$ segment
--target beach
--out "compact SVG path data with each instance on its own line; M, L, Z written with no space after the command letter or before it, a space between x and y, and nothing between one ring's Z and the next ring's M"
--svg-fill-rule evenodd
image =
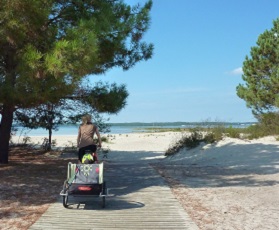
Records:
M109 150L107 157L103 159L108 162L121 161L145 162L151 164L165 179L171 188L173 193L183 207L200 229L273 229L279 229L279 143L275 137L271 136L254 140L245 140L229 138L225 138L217 143L202 145L190 150L184 149L174 156L167 157L163 156L168 147L179 139L182 134L178 132L159 132L157 133L142 133L114 134L108 136L109 142L103 144L103 148ZM54 136L58 147L69 146L76 146L76 136L71 136ZM30 137L33 144L42 142L42 137ZM62 153L59 157L66 158L71 156ZM100 161L104 156L101 152L99 156Z

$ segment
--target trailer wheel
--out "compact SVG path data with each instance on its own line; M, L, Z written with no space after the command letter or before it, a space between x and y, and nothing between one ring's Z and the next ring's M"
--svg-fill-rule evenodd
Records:
M66 196L63 196L63 206L66 208L68 208L68 195L64 195Z
M68 195L68 191L67 191L69 186L65 180L65 182L63 186L63 193L66 193L67 195L63 195L63 206L66 208L68 208Z
M102 196L103 194L102 199L102 208L105 208L105 202L106 188L106 182L103 182L102 191Z

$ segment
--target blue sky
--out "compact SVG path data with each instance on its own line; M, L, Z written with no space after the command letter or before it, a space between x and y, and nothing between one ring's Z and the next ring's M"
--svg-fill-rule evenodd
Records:
M274 0L153 0L153 7L151 13L151 23L150 28L144 38L145 41L153 43L155 47L152 59L146 62L140 62L134 68L124 72L120 69L114 69L101 76L90 76L93 81L115 82L121 84L126 84L129 94L126 107L116 115L110 115L110 122L168 122L181 121L190 122L213 121L236 122L251 122L255 121L250 109L247 108L245 102L236 96L236 88L238 84L243 83L241 76L241 69L245 56L249 55L251 47L255 46L259 35L273 26L272 21L279 17L279 0ZM124 2L133 4L146 2L142 0L128 0Z

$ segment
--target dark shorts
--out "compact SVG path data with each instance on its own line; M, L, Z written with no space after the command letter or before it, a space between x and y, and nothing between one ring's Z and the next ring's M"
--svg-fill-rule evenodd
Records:
M90 151L92 152L90 153L95 153L97 149L97 146L95 145L91 145L87 146L84 147L80 148L79 147L78 157L81 163L83 157L88 149L89 152Z

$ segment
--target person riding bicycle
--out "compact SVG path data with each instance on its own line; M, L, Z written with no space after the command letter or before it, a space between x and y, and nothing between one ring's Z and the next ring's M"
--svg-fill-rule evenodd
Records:
M95 144L93 140L95 133L98 139L98 147L102 146L101 138L98 129L98 127L91 122L91 117L90 115L86 115L82 117L82 123L79 127L77 141L77 146L79 149L78 154L79 162L81 163L86 150L90 150L94 159L95 162L98 162L97 149L97 145Z

